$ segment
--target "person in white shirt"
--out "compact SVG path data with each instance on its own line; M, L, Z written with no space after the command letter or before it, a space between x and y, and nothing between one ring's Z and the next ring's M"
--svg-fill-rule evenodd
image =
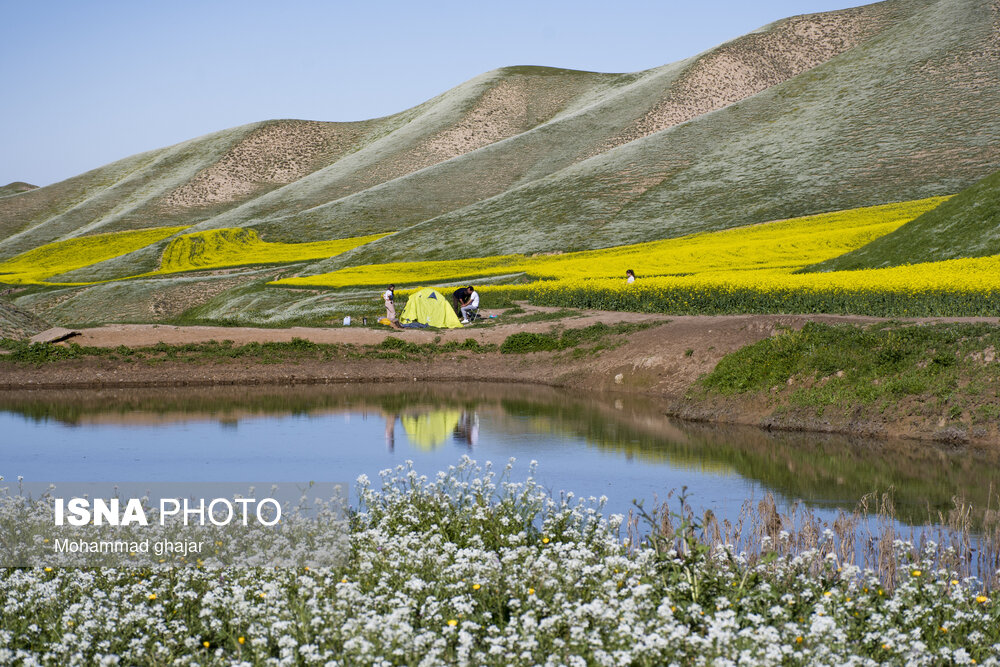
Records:
M390 285L387 290L383 293L383 297L386 309L386 317L391 321L396 321L396 315L394 305L394 285Z
M477 310L479 307L479 296L472 285L467 288L468 295L464 305L461 307L462 321L463 324L469 324L469 312Z
M626 272L626 280L627 284L631 284L634 283L635 279L635 275L633 270L629 268Z

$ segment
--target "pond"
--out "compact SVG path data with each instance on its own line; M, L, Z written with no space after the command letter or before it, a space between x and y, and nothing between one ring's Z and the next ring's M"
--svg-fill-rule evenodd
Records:
M686 488L688 501L699 516L708 509L720 520L736 521L740 513L771 494L780 512L790 512L797 500L822 519L833 522L838 510L852 511L866 494L890 494L896 519L903 528L946 515L959 495L981 512L994 500L1000 481L997 452L937 447L931 443L866 441L830 435L769 432L754 428L685 423L666 417L651 400L630 396L584 396L548 388L490 384L442 385L414 383L328 386L244 387L0 392L0 473L9 480L20 474L28 481L263 481L319 480L353 482L363 473L375 480L380 471L412 461L417 471L428 476L458 463L464 455L500 469L514 457L513 481L524 480L531 461L537 461L537 479L553 492L607 498L606 511L627 514L634 500L643 500L647 508Z

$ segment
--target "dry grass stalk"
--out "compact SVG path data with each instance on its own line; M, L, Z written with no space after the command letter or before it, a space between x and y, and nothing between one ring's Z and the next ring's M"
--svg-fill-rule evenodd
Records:
M800 501L793 502L783 515L770 492L760 502L744 501L735 522L721 521L709 509L698 522L685 494L679 495L680 509L671 509L669 501L657 504L647 520L653 527L653 540L661 550L668 547L683 555L689 551L691 537L712 550L723 547L744 555L751 567L771 553L790 558L811 552L816 570L827 556L833 555L839 564L850 564L875 571L886 588L894 589L899 573L899 564L929 558L936 569L944 569L958 577L979 577L988 589L1000 588L1000 496L989 495L989 507L979 511L958 495L952 499L953 505L947 512L929 510L925 524L906 526L898 518L891 491L864 495L852 512L839 511L832 523L822 519ZM640 515L630 514L627 522L630 545L637 545L647 536L640 529Z

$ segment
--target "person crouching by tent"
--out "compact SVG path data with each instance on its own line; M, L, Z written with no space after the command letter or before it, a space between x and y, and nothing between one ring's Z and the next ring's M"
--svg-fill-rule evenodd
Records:
M479 307L479 295L471 285L466 288L468 295L464 306L461 307L462 323L466 324L470 323L469 316L475 317Z
M457 316L461 316L461 307L465 305L468 295L467 288L461 287L454 291L452 296L454 312Z
M396 322L396 316L394 304L394 285L389 285L387 290L383 294L383 298L386 310L386 318L391 322Z

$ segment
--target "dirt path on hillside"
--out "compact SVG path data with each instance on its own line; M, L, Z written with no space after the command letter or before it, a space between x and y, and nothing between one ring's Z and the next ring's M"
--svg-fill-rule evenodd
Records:
M389 335L398 335L411 342L428 343L438 339L442 341L463 341L471 337L482 343L501 343L507 336L520 331L547 332L556 324L577 329L597 323L613 324L624 322L666 321L672 318L653 314L629 313L606 311L581 311L576 315L553 320L518 322L519 319L544 313L556 313L566 309L524 306L525 313L505 319L502 311L482 310L486 322L458 329L444 330L405 329L397 332L385 326L294 327L278 329L243 327L181 326L154 324L113 324L80 330L82 334L71 339L74 343L99 347L115 347L121 345L136 347L154 345L160 342L171 344L199 343L214 340L230 340L238 344L254 342L287 342L297 337L317 343L333 343L366 345L380 343Z
M727 327L733 323L743 324L780 322L785 326L800 328L805 321L864 324L882 321L886 318L839 315L747 315L677 316L611 311L580 310L574 315L552 320L522 322L518 320L542 313L555 313L569 309L524 305L525 314L505 318L504 311L482 311L486 318L495 315L495 320L487 319L486 323L454 330L431 330L409 329L395 332L387 327L370 328L362 326L317 328L297 327L275 329L245 327L180 326L156 324L113 324L80 330L81 334L71 341L85 346L112 347L123 345L134 347L150 346L161 342L174 345L226 340L239 344L254 342L287 342L297 337L317 343L378 344L390 334L400 336L411 342L460 341L472 338L481 343L500 343L510 335L519 332L548 332L555 324L571 328L581 328L598 323L611 324L631 322L662 322L672 324L670 334L686 339L686 344L700 343L700 336L711 334L713 328ZM983 322L998 324L998 318L913 318L912 322ZM744 345L760 339L753 333L759 327L749 326Z

